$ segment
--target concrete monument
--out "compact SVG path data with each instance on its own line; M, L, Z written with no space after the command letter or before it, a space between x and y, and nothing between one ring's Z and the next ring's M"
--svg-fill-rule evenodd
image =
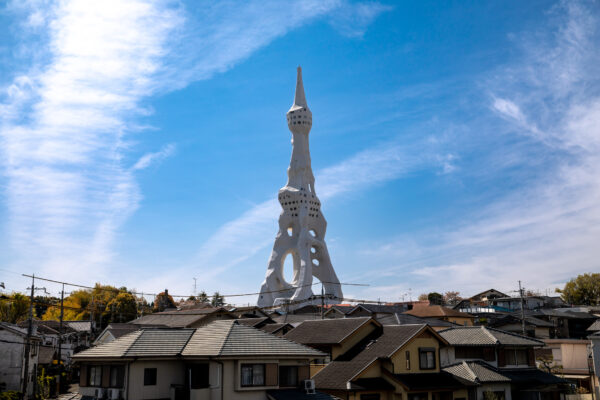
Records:
M269 261L265 280L262 285L257 306L266 307L282 304L288 304L290 309L313 303L320 303L321 299L315 300L312 289L313 285L313 276L319 279L323 285L326 303L338 303L343 297L340 283L332 266L325 241L325 236L327 223L321 211L321 203L315 192L314 177L312 172L308 138L312 125L312 114L307 104L303 85L301 68L298 67L297 80L294 103L287 113L288 127L292 133L292 154L289 168L287 184L279 190L278 199L283 210L279 218L279 228ZM284 261L289 255L293 260L293 280L287 283L283 276Z

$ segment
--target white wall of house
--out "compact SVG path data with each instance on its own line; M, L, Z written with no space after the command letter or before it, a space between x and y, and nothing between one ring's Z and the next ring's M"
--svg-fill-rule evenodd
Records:
M468 361L482 361L482 358L470 358L465 359L461 358L455 358L455 347L451 346L440 348L440 363L441 367L445 367L459 362ZM497 350L495 353L495 361L484 361L487 363L495 367L498 367L498 361Z
M6 390L12 390L21 391L21 381L24 357L24 338L20 335L4 329L0 329L0 383L6 384ZM38 343L33 342L31 347L29 365L29 378L28 393L33 393L33 383L31 378L36 368L38 360L38 352L39 348Z
M600 337L592 337L591 342L591 349L595 374L595 398L600 400L600 341Z
M171 397L171 384L184 384L185 374L184 362L178 361L155 360L157 361L138 361L130 364L129 376L128 395L128 400L142 400L163 399ZM157 368L157 380L156 385L148 386L144 385L144 368Z

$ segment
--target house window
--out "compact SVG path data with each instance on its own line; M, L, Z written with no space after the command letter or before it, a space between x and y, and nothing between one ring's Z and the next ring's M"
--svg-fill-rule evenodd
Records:
M435 348L419 348L419 365L420 369L435 369L436 365L435 358Z
M298 366L279 366L279 387L294 387L298 386Z
M98 387L101 386L102 374L102 367L100 366L91 366L89 369L89 386L94 386Z
M406 363L406 369L409 370L411 369L410 360L410 351L406 351L405 353Z
M484 391L483 394L483 399L486 400L504 400L505 398L505 392L503 391Z
M124 383L124 367L122 366L111 366L110 369L110 387L115 388L122 388Z
M157 384L157 368L145 368L144 371L144 386L153 386Z
M265 364L242 364L241 369L241 386L245 387L254 386L265 386Z
M528 351L525 349L506 349L505 353L506 361L506 365L528 365Z
M209 364L196 364L189 367L190 389L194 389L209 388Z

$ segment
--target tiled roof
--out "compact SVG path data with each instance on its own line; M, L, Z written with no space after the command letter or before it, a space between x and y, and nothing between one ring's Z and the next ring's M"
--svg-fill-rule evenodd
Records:
M234 320L221 320L196 329L152 329L135 331L113 341L84 351L75 355L74 359L120 358L133 357L170 357L180 355L191 357L222 356L291 356L311 358L324 357L324 353L300 344L275 336L252 327L242 325Z
M595 332L596 331L600 331L600 319L598 319L587 328L587 331Z
M521 315L509 314L511 315L505 315L490 323L488 326L493 327L500 327L504 325L509 324L516 322L521 323ZM547 321L531 316L525 316L525 320L527 324L536 326L537 327L549 327L549 328L554 326L553 324Z
M276 323L274 324L267 324L258 329L260 329L265 332L270 333L275 333L286 326L290 326L288 327L293 328L290 324L286 324Z
M456 327L443 330L438 332L442 337L448 341L450 345L459 346L544 346L543 342L535 339L487 327L478 326L476 327Z
M373 320L369 317L363 317L361 318L350 318L328 319L308 321L303 322L284 336L285 338L299 343L308 344L336 344L340 343L347 337L361 327Z
M383 327L383 334L355 357L349 361L334 361L330 363L316 374L313 378L317 388L324 389L333 389L346 390L346 383L350 380L379 357L389 357L423 329L427 329L425 325L388 325Z
M411 310L405 312L405 314L409 314L415 316L423 318L455 317L470 318L472 317L472 315L455 310L454 309L437 305L431 305L427 306L419 306L415 307Z
M89 321L64 321L64 323L68 325L68 326L76 331L83 332L92 330L91 329L91 322Z
M473 362L464 362L451 365L442 369L458 378L471 383L476 383L510 382L510 379L498 372L495 368L488 364L483 362L471 361Z
M105 358L117 358L124 357L127 351L143 332L141 329L130 333L118 339L83 351L74 355L72 359Z
M266 322L272 320L268 317L264 317L260 318L242 318L237 321L241 324L254 327L261 324L261 323Z
M160 325L178 328L190 327L210 315L215 314L223 314L232 315L230 312L222 308L215 309L217 308L210 308L183 310L178 310L161 312L147 315L130 322L130 324L141 325Z
M384 313L391 314L405 311L406 307L402 305L393 305L379 304L359 303L354 309L362 308L372 313Z
M271 319L278 323L288 323L296 326L305 321L312 320L321 320L321 314L287 314L279 315L274 313L270 315Z
M535 368L528 369L503 370L502 374L508 377L512 383L519 385L537 386L555 384L565 384L567 381L554 375Z
M152 329L150 330L142 330L140 335L124 354L124 357L143 357L154 356L158 357L173 356L180 354L186 345L188 341L194 332L194 329L183 329L179 330L171 329Z
M275 336L261 330L239 324L233 321L217 321L196 330L183 353L184 356L237 356L241 355L262 356L291 356L314 357L322 357L326 354L319 351L283 338Z

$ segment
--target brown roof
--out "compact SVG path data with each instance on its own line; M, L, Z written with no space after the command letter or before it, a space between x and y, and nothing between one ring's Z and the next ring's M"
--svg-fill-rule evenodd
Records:
M267 324L259 328L260 329L265 332L270 333L275 333L287 326L293 330L293 326L289 324L285 323L275 323L273 324Z
M432 330L426 325L389 325L383 327L383 334L376 340L369 345L353 359L348 361L334 361L330 363L313 377L317 388L322 389L330 389L347 390L346 383L351 380L359 373L379 358L391 357L392 355L416 335L425 329Z
M365 324L371 323L380 324L369 317L363 317L361 318L325 319L321 320L311 320L303 322L291 331L284 335L285 338L303 344L339 344L347 337Z
M428 306L418 306L410 310L405 312L405 314L409 314L415 316L423 318L432 318L451 317L474 318L471 314L460 312L450 308L445 307L438 305L432 305Z

